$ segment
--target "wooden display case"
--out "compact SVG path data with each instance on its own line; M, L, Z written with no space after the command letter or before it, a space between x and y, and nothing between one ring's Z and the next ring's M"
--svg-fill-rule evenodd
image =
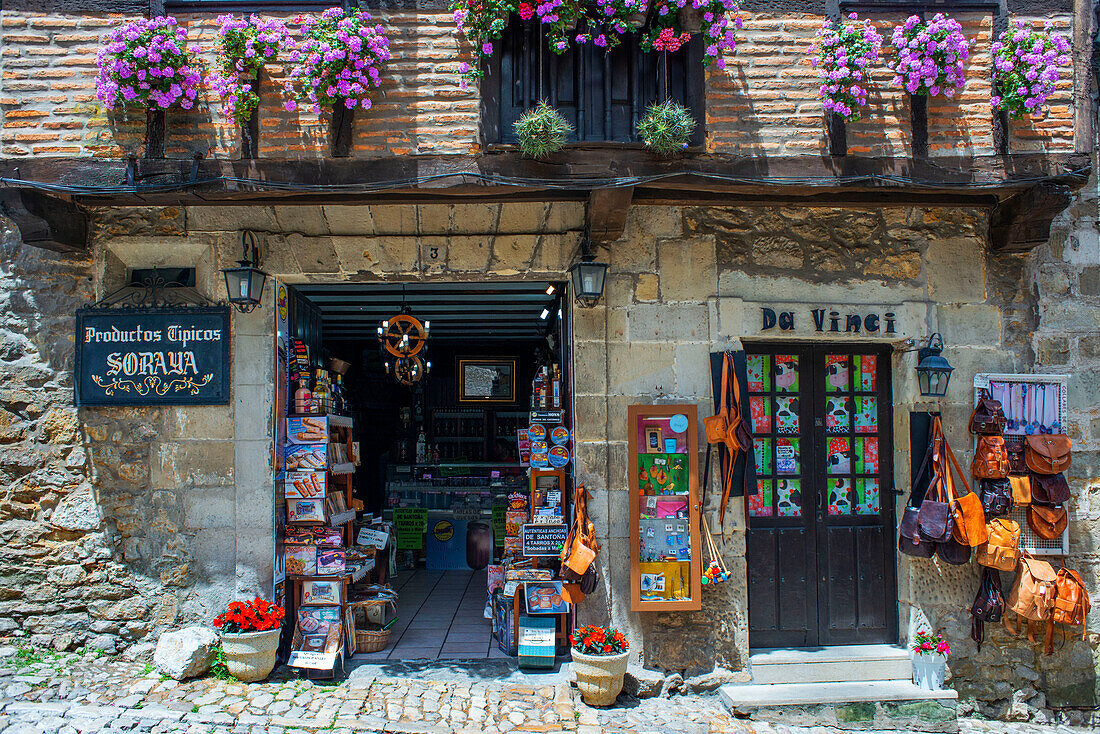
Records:
M631 610L638 611L701 610L702 570L698 476L698 418L695 404L675 405L633 405L628 408L628 454L631 542Z

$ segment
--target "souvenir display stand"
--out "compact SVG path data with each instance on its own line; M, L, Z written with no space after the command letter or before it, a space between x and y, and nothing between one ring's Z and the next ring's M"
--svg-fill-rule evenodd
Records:
M698 474L698 430L696 405L633 405L628 408L628 446L631 541L631 610L638 611L701 610L701 580L702 568Z
M352 481L357 459L352 418L335 415L291 415L287 418L285 458L287 472L283 484L287 515L285 553L289 600L293 599L296 617L288 666L304 669L313 678L332 677L356 645L354 621L349 611L349 585L366 575L347 566L347 553L354 545L353 525L359 506L353 496Z
M1064 433L1067 419L1067 395L1068 375L1028 374L994 374L980 373L974 377L974 399L976 404L983 390L988 391L993 399L1000 401L1008 422L1003 432L1006 445L1023 443L1026 436L1038 433ZM1016 522L1022 530L1019 548L1035 556L1066 556L1069 551L1068 526L1059 538L1049 540L1037 536L1028 525L1025 507L1016 506L1008 517Z

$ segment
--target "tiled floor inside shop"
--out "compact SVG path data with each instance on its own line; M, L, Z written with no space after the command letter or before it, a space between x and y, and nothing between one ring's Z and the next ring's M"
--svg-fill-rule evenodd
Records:
M507 657L497 647L492 637L492 622L483 616L487 595L487 571L418 571L402 573L391 582L398 595L397 610L398 618L392 630L388 648L380 652L355 655L354 660L481 659Z

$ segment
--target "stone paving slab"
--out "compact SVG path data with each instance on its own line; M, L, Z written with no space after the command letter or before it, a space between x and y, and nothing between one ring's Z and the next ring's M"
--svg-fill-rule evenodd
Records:
M99 656L25 649L0 661L0 687L0 734L92 734L126 732L133 734L419 734L757 734L836 734L834 729L740 720L730 715L716 695L691 695L639 700L623 696L615 707L598 709L585 706L561 669L544 677L491 667L372 666L339 682L309 681L284 667L263 683L247 684L210 677L180 682L159 675L146 663ZM965 734L1083 734L1095 728L962 720L959 729Z

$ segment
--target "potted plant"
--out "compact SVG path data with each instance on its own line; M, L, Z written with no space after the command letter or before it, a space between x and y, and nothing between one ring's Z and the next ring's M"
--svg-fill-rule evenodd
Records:
M1045 113L1047 99L1054 91L1061 77L1060 68L1070 65L1070 46L1065 37L1051 32L1053 25L1051 21L1046 21L1042 31L1026 25L1023 20L1018 20L992 44L994 94L989 102L994 111L1006 110L1013 119L1019 119L1026 115L1040 116Z
M945 680L947 655L951 652L949 644L941 634L922 630L913 637L912 653L913 683L924 689L931 690L941 690Z
M810 48L811 62L822 81L818 91L824 108L846 122L859 120L861 108L867 103L867 67L877 62L882 42L882 38L868 20L859 20L857 13L852 13L838 24L827 18L817 33L816 40Z
M229 673L243 682L252 682L262 680L270 674L276 663L281 633L281 624L286 612L283 608L258 597L251 601L229 603L226 612L216 617L212 624L221 630L221 648L225 657L225 664Z
M467 79L475 79L484 76L484 64L481 62L491 56L494 50L493 42L501 37L508 24L511 13L517 11L525 22L535 15L535 6L530 2L517 3L512 0L452 0L453 18L458 28L475 46L475 63L471 65L465 62L460 63L459 70Z
M520 149L524 154L534 158L540 158L562 149L573 130L572 126L559 111L551 107L543 99L535 107L523 113L514 125Z
M637 130L645 145L653 151L664 154L669 154L688 147L688 142L695 128L695 120L686 108L670 100L660 103L654 103L648 107L646 113L638 123Z
M218 18L217 67L207 75L206 83L221 98L223 114L243 126L250 119L259 103L256 87L259 75L266 65L277 61L280 51L287 46L289 38L285 24L276 19L262 19L254 14L245 19L226 14Z
M629 644L624 635L615 629L589 625L576 630L571 636L573 669L576 675L577 686L586 704L596 706L612 705L621 691L627 666Z

